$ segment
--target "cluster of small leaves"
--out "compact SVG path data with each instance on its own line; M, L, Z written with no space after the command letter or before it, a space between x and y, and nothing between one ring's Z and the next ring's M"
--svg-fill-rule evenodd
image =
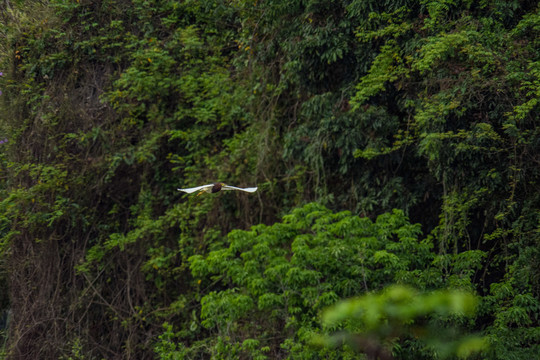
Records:
M436 291L428 293L420 293L409 287L394 285L378 293L371 293L363 296L342 301L324 311L322 318L324 328L333 330L347 328L349 332L319 339L325 344L335 346L344 341L366 352L369 358L377 358L377 352L381 353L381 357L391 358L389 349L385 349L396 338L403 338L414 334L415 338L420 339L427 344L432 346L436 358L447 358L455 354L460 358L466 358L472 354L486 349L487 345L486 339L478 336L459 334L457 328L446 328L435 322L424 324L425 319L442 319L453 316L457 318L462 317L470 317L474 315L478 299L470 293L453 290Z

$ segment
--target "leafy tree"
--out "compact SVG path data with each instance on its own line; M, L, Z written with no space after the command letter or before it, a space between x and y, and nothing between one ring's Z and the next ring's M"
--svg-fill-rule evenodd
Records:
M297 209L272 226L258 225L247 231L233 231L228 236L228 246L212 251L205 257L197 255L190 258L190 268L202 292L200 318L193 326L206 328L209 334L203 341L192 344L175 343L174 331L169 326L158 352L163 359L178 356L194 357L209 356L216 358L354 358L354 352L349 348L339 350L319 349L309 346L313 341L313 337L321 328L319 317L322 311L340 299L381 289L392 283L410 284L422 289L432 289L446 286L440 267L433 265L435 257L430 240L420 240L420 227L409 223L403 212L397 211L379 216L376 221L357 217L348 212L333 213L323 206L313 203ZM402 352L410 351L421 356L422 350L404 342ZM432 304L428 298L424 301L439 309L437 301ZM434 295L437 300L446 295ZM407 293L410 299L415 295Z

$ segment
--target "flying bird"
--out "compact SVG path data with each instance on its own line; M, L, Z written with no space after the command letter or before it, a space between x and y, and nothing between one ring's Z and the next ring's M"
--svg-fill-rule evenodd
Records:
M200 192L197 196L202 194L204 192L210 193L214 193L218 192L222 190L238 190L252 193L257 191L258 187L241 188L227 185L224 183L214 183L211 184L190 188L181 189L179 188L176 190L188 193Z

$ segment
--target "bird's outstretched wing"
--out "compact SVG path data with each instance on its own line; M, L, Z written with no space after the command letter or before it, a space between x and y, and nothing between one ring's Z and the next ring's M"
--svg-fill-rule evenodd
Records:
M176 190L181 191L188 193L192 193L203 190L207 188L211 188L215 185L213 184L207 184L209 185L206 185L190 188L181 189L179 188Z
M238 190L252 193L256 191L257 191L258 187L241 188L227 185L224 185L222 188L222 190Z

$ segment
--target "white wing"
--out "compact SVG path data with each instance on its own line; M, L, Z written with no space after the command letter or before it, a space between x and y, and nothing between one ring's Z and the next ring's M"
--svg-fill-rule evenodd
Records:
M222 188L222 190L238 190L252 193L256 191L257 191L258 187L241 188L227 185L224 185Z
M206 185L190 188L181 189L179 188L176 190L181 191L188 193L192 193L203 190L203 189L207 188L211 188L215 185L213 184L209 184L207 185Z

